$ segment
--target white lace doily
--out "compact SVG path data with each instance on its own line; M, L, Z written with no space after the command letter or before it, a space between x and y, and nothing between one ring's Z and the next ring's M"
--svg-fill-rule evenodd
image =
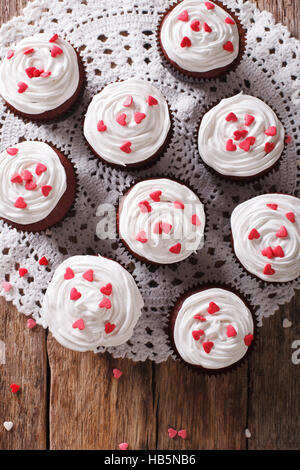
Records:
M71 117L53 125L25 123L6 110L4 103L0 100L0 117L1 151L22 138L48 141L60 148L72 159L78 174L78 195L71 215L58 226L42 234L21 234L0 222L0 280L10 280L13 286L9 293L1 292L7 300L11 300L20 312L31 315L41 323L40 307L45 290L55 268L66 258L76 254L99 253L118 260L134 274L145 301L145 309L132 338L127 344L110 350L115 357L127 357L137 360L151 359L157 362L164 361L171 353L164 330L169 306L186 289L204 281L230 282L244 293L257 307L259 321L275 312L279 304L290 302L298 281L286 285L268 286L248 276L234 258L230 244L229 218L232 210L240 202L264 192L297 193L297 161L300 157L299 122L300 88L300 46L284 26L275 23L271 14L260 11L251 3L240 0L228 0L224 2L235 11L248 31L246 54L238 69L225 78L208 81L182 80L175 77L162 63L157 49L155 33L159 16L171 2L164 0L37 0L27 6L23 15L2 26L0 33L0 56L4 56L9 46L27 36L44 31L64 35L81 53L87 70L87 85L81 105ZM97 207L104 202L116 203L123 190L137 178L154 176L166 175L187 181L197 192L205 204L209 217L204 250L175 266L149 267L135 260L117 240L99 240L96 235ZM104 165L89 152L82 135L82 123L83 115L92 96L107 83L132 76L150 79L168 99L174 116L174 134L167 152L152 168L136 172L112 169ZM278 170L258 182L241 185L223 180L208 171L199 159L194 136L195 128L204 109L211 104L241 91L261 97L277 112L293 141L289 145ZM39 266L37 260L44 255L51 261L49 267ZM28 268L29 276L20 279L17 270L19 266Z

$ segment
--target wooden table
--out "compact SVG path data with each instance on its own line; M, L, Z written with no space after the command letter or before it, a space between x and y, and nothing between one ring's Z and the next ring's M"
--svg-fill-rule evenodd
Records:
M26 329L26 317L19 314L13 306L0 299L0 339L5 340L7 347L7 364L0 367L0 449L116 449L120 442L127 441L132 449L300 449L300 365L292 365L292 341L300 339L300 292L289 305L284 306L272 317L265 321L260 333L258 346L249 363L245 363L239 372L225 377L211 378L198 376L186 370L179 364L171 360L159 365L150 362L134 363L128 360L116 360L108 355L80 354L64 349L41 328ZM287 25L294 36L300 37L300 15L299 0L256 0L257 5L272 12L277 20ZM15 15L20 14L28 0L0 0L0 23L5 22ZM167 431L169 426L188 429L188 439L169 439ZM112 379L112 367L120 368L125 373L119 381ZM9 386L12 382L20 384L23 390L16 396L11 393ZM3 429L2 422L12 420L15 427L9 433ZM282 329L283 318L289 318L293 324L292 328ZM245 427L250 430L252 437L246 440Z

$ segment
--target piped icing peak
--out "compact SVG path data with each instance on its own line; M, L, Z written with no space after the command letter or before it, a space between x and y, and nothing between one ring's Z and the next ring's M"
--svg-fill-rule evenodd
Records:
M87 255L71 257L58 266L48 287L43 301L42 316L56 340L64 346L70 349L83 352L101 347L117 346L129 340L133 333L134 328L140 316L144 304L140 293L132 276L118 263L99 255L95 256Z

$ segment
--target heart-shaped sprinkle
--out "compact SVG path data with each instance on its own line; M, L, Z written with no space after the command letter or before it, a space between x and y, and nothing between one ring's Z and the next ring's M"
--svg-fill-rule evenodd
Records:
M14 383L10 385L10 390L11 388L12 393L16 393L20 390L20 386L16 384L15 385Z
M173 439L174 438L176 437L177 433L177 431L176 430L172 428L168 428L168 432L169 438Z
M2 286L5 292L9 292L11 290L12 286L10 282L8 282L4 281L3 283L2 281Z
M3 424L3 425L6 430L6 431L10 431L13 427L13 422L9 421L5 421Z
M127 116L126 113L122 113L118 115L116 119L116 122L122 126L126 126L127 125L126 120Z
M25 209L27 207L27 203L25 201L23 197L18 197L14 204L14 207L21 209Z
M292 322L288 319L286 318L284 319L282 324L283 328L290 328L292 326Z
M192 330L192 335L195 341L198 341L201 337L202 336L204 335L204 331L202 330L194 330L193 332Z
M288 135L285 140L286 145L287 144L290 144L292 141L292 137Z
M124 107L130 107L132 105L133 101L133 97L130 95L128 95L124 101L123 104Z
M219 310L220 312L220 307L214 302L213 301L209 303L209 307L207 308L207 312L212 315L218 312Z
M27 326L29 329L33 329L36 325L36 321L33 319L31 318L27 320Z
M232 18L228 17L226 17L225 22L225 23L233 25L235 24L235 22Z
M203 24L203 28L205 32L209 33L212 32L212 28L205 22Z
M147 102L149 106L153 106L158 104L158 100L152 96L150 95L149 94L147 101Z
M42 72L40 70L36 69L33 71L33 77L37 78L40 77L40 76Z
M208 341L203 343L203 347L204 351L208 354L210 353L212 348L213 348L214 344L212 341Z
M247 114L244 117L244 121L246 126L249 126L254 122L255 118L254 116Z
M100 290L103 295L110 296L112 292L112 285L113 284L110 283L106 284L107 285L101 287Z
M58 34L55 33L49 40L50 44L51 43L55 42L58 38Z
M182 439L186 439L187 437L187 431L184 429L178 431L178 437L179 435Z
M28 182L25 185L25 189L28 190L35 190L37 187L37 185L33 180Z
M262 255L269 258L269 259L273 259L274 255L272 247L268 247L264 249L263 249L261 253L262 253Z
M25 268L21 268L23 267L19 268L18 273L19 271L19 276L22 277L24 277L28 272L29 271Z
M247 152L251 151L250 150L250 147L255 144L256 138L254 137L247 137L246 139L239 144L239 148Z
M257 228L256 230L255 228L251 230L248 236L248 238L249 240L258 239L260 238L260 234L257 230Z
M185 10L179 14L177 18L178 18L178 20L185 22L187 22L189 20L189 16L187 10Z
M49 265L49 261L48 260L44 255L41 259L40 257L39 263L40 265L45 266Z
M38 163L36 166L35 171L36 175L40 176L42 173L47 171L47 166L41 163Z
M229 122L234 122L238 121L238 117L232 112L230 112L226 117L226 121Z
M167 234L172 230L172 225L168 223L164 222L161 223L161 224L163 232Z
M24 55L28 55L34 52L34 48L28 48L24 50Z
M156 222L154 225L153 229L153 233L161 235L162 233L162 222L158 221L160 222Z
M181 40L180 46L183 48L187 47L191 47L192 44L190 39L186 36Z
M255 337L251 334L249 334L244 337L244 342L247 347L249 347L251 344L254 338Z
M114 369L113 370L113 374L114 378L119 379L123 374L124 373L120 370L116 368Z
M200 21L196 20L192 22L190 26L193 31L198 32L199 32L201 28L200 23Z
M23 170L21 174L23 181L27 182L32 181L33 177L32 173L30 171L26 170Z
M100 308L111 309L112 305L110 299L109 299L105 297L106 298L103 298L99 305Z
M85 325L84 320L80 318L80 319L76 321L72 324L72 328L75 329L83 330L85 329Z
M267 142L265 145L265 151L268 155L270 153L274 150L275 146L275 143L271 142Z
M130 154L132 152L131 147L131 142L129 141L127 141L120 146L120 150L124 152L125 153Z
M247 136L248 132L247 130L238 130L234 132L234 138L237 142L238 141L245 138Z
M181 245L182 244L178 243L176 244L169 249L170 252L174 254L179 254L181 251Z
M237 336L237 332L235 328L231 325L228 325L226 331L227 337L233 337Z
M139 112L135 112L134 115L134 119L136 123L136 124L140 124L141 123L144 118L145 120L146 114Z
M285 214L286 217L290 222L295 223L295 214L293 212L289 212Z
M283 258L285 255L285 254L281 246L275 246L277 247L273 248L273 252L275 257Z
M8 50L7 55L7 59L11 59L14 55L14 50L10 50L12 49Z
M237 146L234 144L232 139L229 139L226 143L226 150L232 152L237 150Z
M193 318L198 320L202 322L205 322L206 320L207 319L203 316L199 314L195 314Z
M41 73L41 77L46 78L50 76L51 75L51 71L45 71Z
M267 207L275 211L278 209L278 204L270 203L265 205L267 206Z
M279 230L277 231L276 236L278 238L285 238L289 235L288 234L287 230L285 226L281 226Z
M124 443L126 442L119 444L120 451L121 450L127 450L128 448L128 443Z
M107 130L107 126L104 124L103 120L100 120L97 124L97 130L100 132L105 132Z
M142 243L147 243L148 241L148 239L145 231L143 230L142 230L135 236L136 240Z
M23 93L27 90L28 86L27 84L21 81L20 82L19 81L17 85L18 87L18 93Z
M51 56L54 58L58 56L59 55L63 54L63 50L59 47L57 45L53 45L53 47L51 49Z
M139 201L138 206L139 208L142 213L152 212L152 208L150 204L147 200L145 200L140 202Z
M73 279L75 277L74 272L71 268L67 267L64 275L64 279L67 280Z
M177 210L178 209L184 210L184 206L185 207L183 203L180 201L174 201L174 206Z
M30 79L33 78L34 74L34 71L37 69L34 67L29 67L25 69L25 72Z
M111 322L107 322L105 325L105 330L106 334L108 334L112 332L113 332L116 327L116 325L114 324L109 323Z
M80 298L81 298L82 295L75 287L71 289L70 294L70 300L76 301L77 300Z
M92 269L90 269L88 270L82 274L82 278L89 282L93 282L94 278L94 273Z
M277 132L277 128L274 126L269 127L265 132L265 135L270 136L276 136Z
M53 188L51 187L53 186L48 185L44 185L41 187L41 191L44 197L47 197Z
M233 52L234 51L234 47L232 42L231 41L227 41L226 44L223 45L223 49L229 52Z
M6 151L9 155L14 156L18 153L19 149L17 148L7 148Z
M162 194L162 191L158 190L156 191L155 191L151 193L150 192L150 197L153 201L158 202L160 202L160 198Z
M208 10L211 10L215 8L215 5L210 2L205 2L205 5Z
M270 265L269 263L265 265L263 272L264 275L273 275L275 274L275 270L272 268L271 263Z
M22 184L23 180L20 174L15 173L11 178L11 180L10 181L14 183L21 184Z
M197 214L193 214L191 217L191 223L196 226L202 225L201 224L201 222Z

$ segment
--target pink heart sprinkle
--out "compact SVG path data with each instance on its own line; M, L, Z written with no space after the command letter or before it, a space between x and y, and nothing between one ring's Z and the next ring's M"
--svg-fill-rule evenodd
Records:
M80 298L81 298L82 294L75 288L72 288L70 292L70 300L76 301L77 300Z
M37 184L32 180L27 182L26 181L25 188L27 190L28 190L32 191L36 189L37 188Z
M113 284L109 283L108 284L100 288L100 290L103 295L110 296L112 292L112 285Z
M270 136L276 136L277 132L277 128L274 126L269 127L265 132L265 135Z
M190 26L193 31L198 32L199 32L201 28L200 21L196 20L192 22Z
M196 226L202 225L201 224L201 222L197 214L193 214L191 218L191 223Z
M23 180L20 174L16 174L16 172L12 177L10 181L14 183L21 184L23 183Z
M238 130L234 132L234 139L237 141L243 139L247 136L248 132L247 130Z
M223 49L229 52L233 52L234 51L234 47L232 42L231 41L227 41L226 44L223 45Z
M104 124L103 120L100 120L97 124L97 130L100 132L105 132L107 130L107 126Z
M9 155L13 156L17 154L19 150L18 148L7 148L6 151Z
M228 24L234 25L235 23L233 19L229 17L226 17L225 22Z
M254 122L255 118L254 116L247 114L246 114L244 118L245 124L247 126L249 126Z
M205 2L205 5L208 10L211 10L215 8L215 5L210 2Z
M46 78L50 76L51 75L51 71L45 71L41 73L41 77Z
M47 166L41 163L38 163L36 166L35 171L36 175L40 176L43 172L47 171Z
M185 22L187 22L189 20L189 16L187 10L185 10L179 14L177 18L178 18L178 20Z
M147 101L147 102L149 106L153 106L158 105L158 100L152 96L150 95L149 94Z
M27 203L25 202L23 197L18 197L14 204L14 207L22 209L25 209L27 207Z
M272 247L268 247L264 249L263 249L261 253L263 254L261 255L268 257L269 259L273 259L274 255Z
M32 181L33 177L32 173L30 171L26 170L23 170L21 174L23 181L28 182Z
M195 341L196 341L200 340L201 336L205 335L204 334L204 331L202 330L194 330L193 332L192 330L192 335Z
M120 150L124 152L125 153L130 154L132 152L131 147L131 143L132 142L128 141L124 143L120 146Z
M286 217L290 222L295 223L295 214L293 212L289 212L285 214Z
M49 40L50 44L51 43L55 42L58 38L58 34L55 33Z
M268 155L270 153L274 150L275 146L275 143L271 142L267 142L265 145L265 151Z
M154 224L153 233L161 235L162 233L162 222L160 221L158 222L157 222Z
M255 337L251 334L249 334L244 337L244 342L247 347L249 347L251 344L254 338Z
M34 52L34 48L28 48L24 50L24 55L26 55L30 54Z
M191 47L192 44L190 39L186 36L181 40L180 46L183 48L187 47Z
M263 273L265 275L273 275L275 274L275 270L272 268L271 264L268 263L264 268Z
M63 54L63 50L59 47L57 45L53 45L53 47L51 49L51 55L54 59L57 55L59 55Z
M156 191L155 191L151 193L150 192L150 197L153 201L158 202L160 202L160 198L162 193L162 191L158 190Z
M124 101L123 104L124 107L130 107L132 105L133 101L133 97L130 95L128 95Z
M24 277L28 272L29 271L25 268L19 268L18 273L19 271L19 276L22 277Z
M136 124L140 124L142 121L146 116L146 114L138 112L134 113L134 119L136 123Z
M278 238L285 238L289 235L288 234L287 230L285 226L281 226L279 230L277 231L276 236Z
M278 204L270 203L265 205L267 206L267 207L275 211L278 209Z
M226 143L226 150L232 152L237 150L237 146L234 144L232 139L229 139Z
M226 121L229 122L231 121L234 122L238 121L238 117L232 112L230 112L226 117Z
M147 243L148 241L146 233L144 230L141 230L136 236L136 240L142 243Z
M174 201L174 206L177 210L178 209L184 210L184 206L185 207L183 203L180 201Z
M172 230L172 225L168 223L164 222L161 223L163 224L161 224L163 232L167 234Z
M176 244L169 249L170 252L174 254L179 254L181 251L181 245L182 244L178 243Z
M90 269L88 270L82 274L82 278L88 281L89 282L93 282L94 278L94 273L92 269Z
M255 228L251 230L248 236L248 238L249 240L258 239L260 238L260 234L257 230L257 228L256 230Z
M232 325L228 325L226 331L227 337L235 337L237 335L237 331L235 329Z
M112 324L108 322L105 325L105 330L106 334L110 334L116 327L116 325L114 324Z
M219 310L220 312L220 307L214 302L213 301L209 303L209 308L208 306L207 312L212 315L218 312Z
M203 24L204 31L208 33L212 32L212 28L205 22Z
M33 319L31 318L27 320L27 326L29 329L33 329L36 325L36 321Z
M152 211L152 207L151 206L147 200L145 200L140 202L139 201L138 206L139 208L142 213L152 212L150 211Z
M48 259L44 256L39 260L39 264L42 266L46 266L50 264L49 263Z
M8 49L7 55L7 59L11 59L14 55L14 50L10 49L9 51Z
M209 354L214 345L214 343L210 341L206 342L203 343L203 348L206 353Z
M179 435L182 439L186 439L187 437L187 431L184 429L178 431L178 437Z
M126 126L127 125L126 120L126 113L122 113L118 115L116 119L116 122L122 126Z
M200 322L205 322L206 320L207 319L203 316L199 314L195 314L193 318L202 321Z
M120 445L119 443L119 448L122 450L127 450L128 448L128 443L121 443Z
M110 299L109 299L105 297L106 298L103 298L99 305L100 308L111 309L112 305Z
M10 282L8 282L4 281L3 283L2 281L2 286L5 292L9 292L11 290L12 286Z
M285 254L281 246L276 246L273 250L274 256L277 257L283 258L285 255Z
M80 318L80 319L76 321L72 324L72 328L74 329L78 329L81 330L81 331L85 329L85 325L84 320Z
M22 93L26 91L28 87L29 86L25 83L20 81L17 85L18 85L18 93Z
M65 280L69 280L75 277L73 270L71 268L67 267L65 272L64 277Z
M41 191L44 197L47 197L53 188L51 187L53 186L45 185L41 187Z
M173 439L174 438L176 437L177 433L177 431L176 430L172 428L168 428L168 432L169 438Z
M123 372L116 368L114 369L113 370L113 374L114 378L119 379L123 374Z
M37 69L34 67L29 67L25 69L25 72L30 79L33 78L34 74L34 71Z

